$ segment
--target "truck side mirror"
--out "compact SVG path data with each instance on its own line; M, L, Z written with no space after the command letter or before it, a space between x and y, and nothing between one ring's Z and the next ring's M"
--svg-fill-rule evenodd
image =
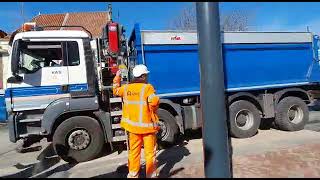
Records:
M18 67L20 55L20 50L21 42L20 38L18 41L17 39L14 43L11 55L11 69L13 76L17 76L16 75L18 71Z
M22 77L18 75L14 75L16 76L11 76L11 77L7 79L7 83L21 83L23 81L23 77Z

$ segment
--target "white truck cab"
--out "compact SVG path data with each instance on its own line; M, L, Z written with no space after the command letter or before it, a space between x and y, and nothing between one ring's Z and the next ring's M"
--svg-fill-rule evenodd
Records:
M102 150L105 142L111 143L113 137L109 110L103 111L100 106L101 102L100 90L98 89L97 66L90 43L91 37L83 31L71 30L51 30L49 31L35 31L23 32L16 34L13 40L10 55L12 76L7 80L6 101L6 105L9 116L9 135L10 141L15 142L20 139L25 140L25 147L45 137L50 141L52 141L57 154L67 161L74 161L78 162L90 160L98 156Z
M36 110L46 109L51 102L57 99L64 98L69 98L71 92L84 93L89 90L85 57L85 52L84 48L85 44L89 42L89 37L84 31L60 31L33 31L20 33L16 35L13 41L10 56L11 61L12 77L8 83L8 89L12 94L6 97L7 106L9 111L17 111Z

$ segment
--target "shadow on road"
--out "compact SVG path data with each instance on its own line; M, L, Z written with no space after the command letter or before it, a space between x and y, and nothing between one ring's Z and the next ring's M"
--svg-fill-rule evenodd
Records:
M125 165L122 165L118 167L117 167L116 171L100 175L92 177L90 178L127 178L128 170L127 164L123 164Z
M176 169L173 170L174 165L182 160L185 156L189 156L190 154L189 150L184 146L187 145L187 142L183 142L180 144L175 146L168 149L166 149L160 153L157 157L158 163L158 167L162 166L164 164L159 173L159 177L166 178L178 173L178 172L183 170L184 169L183 167Z
M269 118L267 119L261 119L261 122L259 128L261 130L265 130L276 129L276 127L274 123L274 119L273 118Z
M157 167L164 166L160 169L159 176L159 177L164 178L170 177L175 174L176 174L184 169L183 167L177 168L178 169L173 169L175 164L180 162L185 156L189 156L190 154L189 150L184 146L188 143L184 142L169 148L165 149L158 155L157 156L158 163ZM92 177L93 178L126 178L128 173L128 169L127 164L125 164L118 167L117 167L116 171L96 176ZM141 179L146 177L145 170L145 165L142 165L142 166L140 170L140 175Z
M200 128L196 130L186 130L183 136L180 137L179 144L183 143L184 140L188 141L190 140L197 139L201 139L202 137L202 129Z
M52 144L51 144L45 148L39 155L36 159L40 161L39 162L27 165L24 165L19 163L15 165L14 166L18 169L23 169L23 170L17 173L11 175L5 176L2 177L4 178L19 178L40 177L47 177L51 175L60 171L66 171L75 165L71 164L65 164L57 167L49 171L45 172L47 170L60 162L60 158L56 155L52 146Z
M318 100L317 100L311 104L308 105L309 112L310 111L320 111L320 101Z

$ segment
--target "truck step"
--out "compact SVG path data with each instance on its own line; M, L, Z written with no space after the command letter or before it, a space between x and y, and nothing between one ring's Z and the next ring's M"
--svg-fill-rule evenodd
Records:
M121 128L120 124L112 124L112 129L120 129Z
M122 111L112 111L111 114L111 116L121 116L122 115Z
M128 138L125 136L117 136L113 137L112 141L114 142L123 141L124 141Z
M101 89L104 90L112 89L113 86L101 86Z
M18 121L21 123L25 123L34 122L39 122L42 120L40 119L23 119Z
M110 98L110 103L115 103L122 102L122 98L120 97L112 97L114 98Z
M40 131L39 133L28 133L19 135L20 138L24 138L32 136L40 136L41 135Z

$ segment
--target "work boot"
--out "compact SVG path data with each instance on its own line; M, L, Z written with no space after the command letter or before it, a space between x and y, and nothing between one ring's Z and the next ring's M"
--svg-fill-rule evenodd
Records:
M139 178L139 173L131 172L129 172L127 176L127 178Z
M157 168L151 175L148 175L147 173L146 178L158 178L159 176L159 172Z

